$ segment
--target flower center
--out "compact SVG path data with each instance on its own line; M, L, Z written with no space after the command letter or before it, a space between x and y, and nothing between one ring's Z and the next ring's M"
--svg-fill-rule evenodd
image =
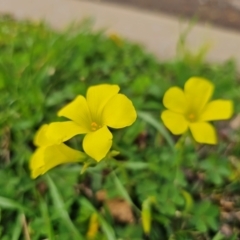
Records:
M191 121L189 122L194 122L198 119L197 118L196 114L195 114L191 112L192 113L188 113L186 117L187 117L187 120Z
M102 127L102 126L96 123L97 122L92 122L91 125L91 130L94 131L95 131Z

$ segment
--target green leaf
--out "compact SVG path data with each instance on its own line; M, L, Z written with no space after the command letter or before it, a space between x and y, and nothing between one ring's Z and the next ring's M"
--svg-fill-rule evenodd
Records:
M4 208L5 209L13 209L20 210L24 212L27 212L28 210L28 209L19 203L11 199L3 197L0 196L0 207Z
M149 167L149 163L141 162L125 162L121 164L123 165L123 167L127 169L136 170L140 171L141 170L148 169Z
M222 240L226 239L226 236L221 233L222 232L217 232L217 233L213 238L212 240Z

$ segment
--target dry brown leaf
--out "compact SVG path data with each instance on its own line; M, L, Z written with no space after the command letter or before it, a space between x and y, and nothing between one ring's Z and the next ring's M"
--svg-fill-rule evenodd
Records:
M226 237L230 237L233 233L232 229L228 224L224 224L221 226L221 230L222 234L226 236Z
M100 190L96 192L96 199L101 202L105 201L107 197L107 192L104 190Z
M225 210L228 211L230 211L234 209L234 202L225 200L223 199L221 199L220 202L221 207Z
M238 211L234 213L235 217L239 223L240 221L240 211Z
M234 117L230 122L230 126L233 130L237 130L240 129L240 114L236 114L238 115Z
M124 223L133 223L134 221L134 216L131 207L129 203L123 199L119 198L115 198L115 199L106 200L106 202L105 203L109 210L113 218L118 221Z
M99 190L96 194L96 199L99 201L104 203L109 210L109 211L111 215L116 221L124 223L132 223L135 221L132 209L130 204L125 200L121 198L107 199L107 194L106 190Z
M220 213L221 219L222 220L229 223L233 223L235 219L235 215L234 212L229 212L223 211Z

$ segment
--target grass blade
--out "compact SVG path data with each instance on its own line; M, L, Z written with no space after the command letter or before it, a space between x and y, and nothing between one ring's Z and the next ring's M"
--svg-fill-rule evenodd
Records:
M98 214L98 218L103 231L108 240L116 240L116 238L114 230L100 214L99 215L97 211L88 200L84 198L82 198L81 201L82 206L86 207L87 208L93 212L96 212Z
M16 222L12 232L12 236L11 240L19 240L22 230L22 226L21 219L22 214L20 213L16 219Z
M54 240L55 240L55 238L52 226L51 221L48 210L48 207L44 200L45 199L42 199L39 195L40 201L40 208L42 215L43 218L46 225L47 225L48 237L49 239Z
M175 145L170 135L163 125L149 114L149 113L141 111L138 112L138 117L139 117L146 122L150 124L157 129L160 134L164 137L171 148L175 151Z
M65 224L68 227L74 238L74 239L78 240L82 240L84 239L74 225L71 220L65 208L65 205L59 192L56 186L49 175L46 175L46 177L50 191L51 197L57 212L58 212L59 216Z

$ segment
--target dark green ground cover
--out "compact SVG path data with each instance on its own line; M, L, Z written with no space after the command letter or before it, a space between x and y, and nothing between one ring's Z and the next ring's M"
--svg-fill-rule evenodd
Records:
M219 136L219 146L193 145L190 140L180 144L176 152L174 145L178 138L169 134L160 121L160 113L163 109L162 98L165 91L173 85L183 86L185 81L192 76L201 76L212 80L216 87L214 97L232 99L235 104L235 114L240 111L240 81L233 60L219 65L208 64L202 61L202 54L191 55L179 45L179 53L174 61L160 62L153 56L147 53L139 46L114 37L110 38L100 32L93 33L87 23L62 33L57 33L40 23L17 22L7 17L1 17L0 22L0 240L30 239L34 240L53 239L86 239L90 217L94 212L98 212L100 228L95 239L153 240L166 239L238 239L238 228L240 221L237 215L240 205L239 186L240 162L240 132L229 127L229 121L216 124ZM31 180L28 166L30 157L35 148L32 143L33 136L41 124L57 120L56 112L65 104L80 94L85 94L88 87L100 83L112 83L120 85L122 93L126 94L133 102L139 114L137 121L132 126L125 129L113 131L114 137L113 148L122 153L113 160L106 160L80 174L81 165L67 165L55 168L47 174L35 180ZM122 221L112 216L106 205L95 196L101 190L106 190L109 199L122 199L132 205L133 222L126 220ZM143 232L141 222L141 206L152 214L151 232L148 236ZM230 233L228 238L219 233L222 226L228 227ZM76 148L82 148L78 138L67 143ZM220 217L220 213L230 214L231 219ZM131 211L127 207L123 211Z

